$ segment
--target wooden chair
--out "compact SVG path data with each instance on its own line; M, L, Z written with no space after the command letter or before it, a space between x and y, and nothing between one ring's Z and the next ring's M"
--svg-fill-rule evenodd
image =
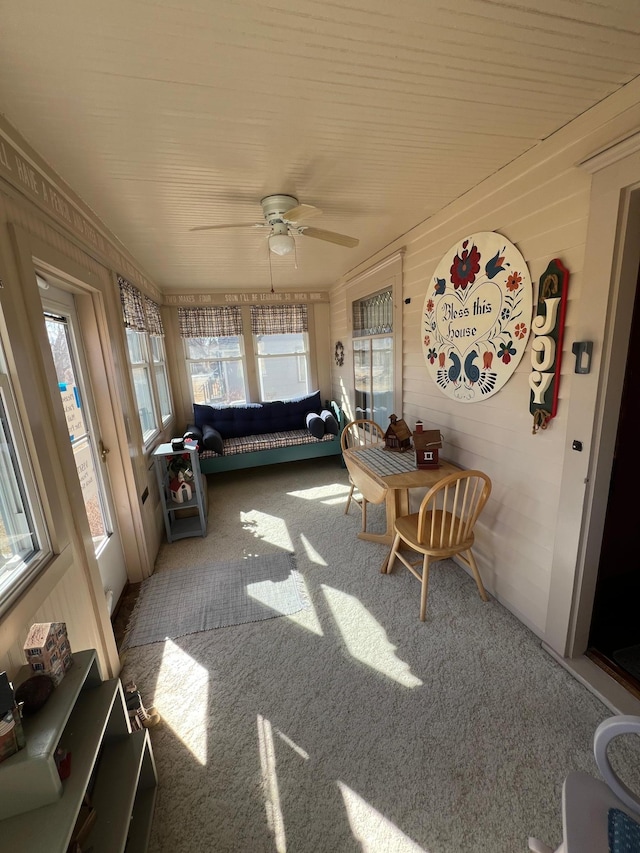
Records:
M384 443L384 432L381 426L371 419L356 419L346 424L341 435L341 447L343 451L350 448L370 446ZM355 485L349 475L350 489L345 509L347 515L352 500L360 506L362 514L362 532L366 531L367 500L362 495L360 499L353 498Z
M396 557L421 581L420 621L425 621L430 563L457 555L471 569L481 597L484 601L488 600L476 562L471 550L474 540L474 526L490 494L491 482L487 475L477 470L466 470L447 476L429 490L423 499L418 513L400 517L395 521L395 537L385 571L390 573ZM399 551L403 542L413 550L422 554L423 558L412 562ZM417 568L422 562L422 570Z

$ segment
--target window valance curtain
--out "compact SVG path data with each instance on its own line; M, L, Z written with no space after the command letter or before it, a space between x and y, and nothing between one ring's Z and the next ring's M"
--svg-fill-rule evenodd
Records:
M128 281L122 277L118 276L119 289L125 327L136 331L143 332L147 331L147 327L145 315L144 298L143 294L133 285Z
M159 305L148 297L145 297L144 301L147 325L147 330L150 335L155 336L164 337L164 331Z
M308 331L308 312L306 303L297 305L257 306L251 306L251 318L252 334L257 335L266 335L299 333Z
M228 337L242 335L242 324L240 308L233 306L208 306L195 308L178 308L179 330L182 338Z

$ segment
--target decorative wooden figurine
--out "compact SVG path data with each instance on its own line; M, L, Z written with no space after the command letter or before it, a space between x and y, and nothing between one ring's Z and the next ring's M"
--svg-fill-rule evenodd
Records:
M411 449L411 432L404 420L398 419L396 415L392 414L389 418L390 424L385 434L385 449L390 450L404 452Z
M422 421L417 421L413 439L416 455L416 464L418 469L435 469L440 467L439 458L439 450L442 446L442 437L439 430L424 430Z

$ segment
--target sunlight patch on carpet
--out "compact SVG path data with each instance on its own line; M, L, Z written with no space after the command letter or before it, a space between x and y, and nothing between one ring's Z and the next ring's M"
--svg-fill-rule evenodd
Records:
M288 492L288 495L311 501L319 501L324 504L332 504L338 502L343 502L345 497L348 495L350 486L340 483L335 483L316 487Z
M304 534L300 534L300 540L305 550L306 555L312 563L327 567L327 562L315 548Z
M426 849L420 846L401 831L398 827L349 787L338 780L337 784L342 795L351 829L355 838L362 844L362 853L374 853L381 850L392 850L396 853L430 853Z
M287 524L282 518L253 510L245 513L241 513L241 519L244 529L251 531L254 536L265 542L275 545L279 548L290 551L294 550L293 544L287 528Z
M356 659L402 685L411 688L421 686L423 682L411 673L409 665L397 657L395 653L396 647L389 642L385 630L357 598L340 590L322 584L322 589L348 651Z
M280 802L279 788L276 767L275 749L271 722L261 715L257 715L257 723L258 741L262 778L262 784L265 801L265 807L268 825L274 839L275 848L278 853L286 853L286 839L283 814Z
M318 636L325 636L310 594L304 576L300 573L298 576L298 586L301 591L301 595L306 604L305 608L293 613L287 614L285 618L300 627Z
M200 665L174 642L166 640L158 677L154 702L162 718L162 724L172 729L175 735L188 749L196 761L203 766L207 764L207 726L209 715L209 674L206 668ZM176 679L175 672L180 672L180 678Z

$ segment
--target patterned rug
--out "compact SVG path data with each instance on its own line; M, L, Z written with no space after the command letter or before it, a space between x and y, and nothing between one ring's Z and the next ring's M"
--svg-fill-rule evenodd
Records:
M138 600L129 622L122 649L154 643L212 629L293 614L308 606L303 583L296 569L293 554L278 553L262 556L249 557L239 561L215 563L204 566L173 569L155 574L143 582Z

